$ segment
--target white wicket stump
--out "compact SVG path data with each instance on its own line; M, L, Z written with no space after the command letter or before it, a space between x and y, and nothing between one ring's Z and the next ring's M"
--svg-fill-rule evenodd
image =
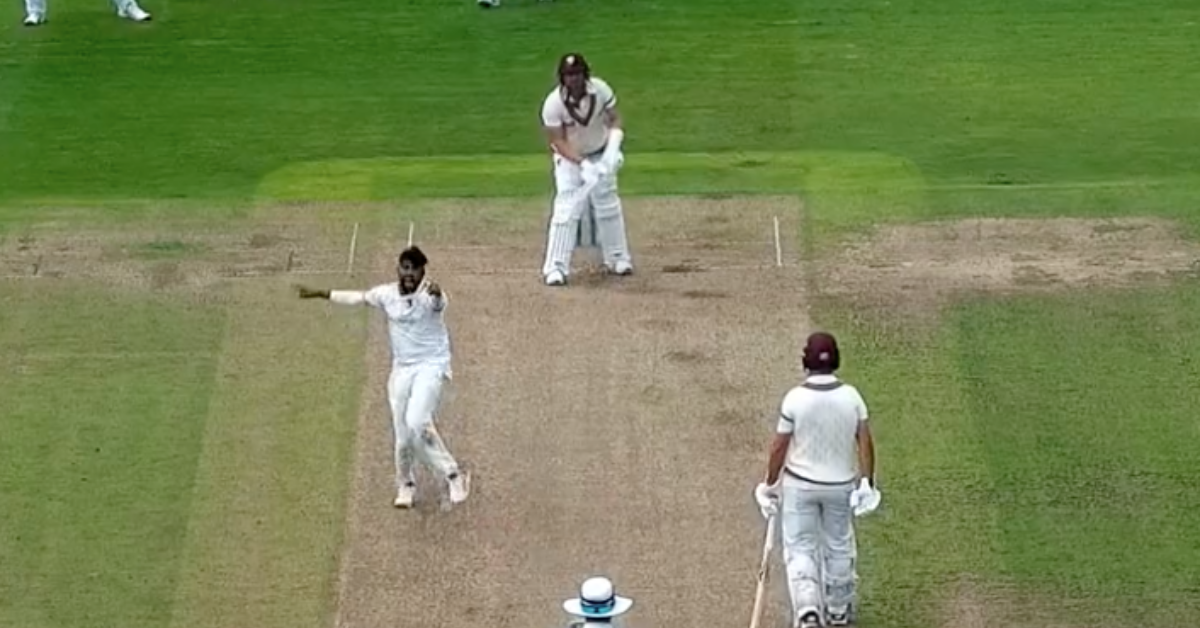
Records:
M577 233L577 248L592 249L600 248L596 233L595 225L594 210L589 202L580 217Z
M581 250L586 264L602 264L603 257L595 226L594 209L589 201L585 207L580 218L576 232L576 250Z

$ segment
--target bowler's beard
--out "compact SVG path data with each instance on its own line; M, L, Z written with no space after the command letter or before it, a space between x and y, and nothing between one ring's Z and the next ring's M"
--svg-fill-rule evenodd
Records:
M419 285L416 279L412 277L405 277L400 280L400 286L402 294L410 294L416 291Z

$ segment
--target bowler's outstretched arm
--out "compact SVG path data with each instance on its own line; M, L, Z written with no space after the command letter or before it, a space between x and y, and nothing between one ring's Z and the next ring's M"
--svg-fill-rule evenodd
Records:
M299 297L303 299L316 298L326 299L332 302L347 305L352 305L367 304L366 291L338 290L314 290L303 287L297 287Z

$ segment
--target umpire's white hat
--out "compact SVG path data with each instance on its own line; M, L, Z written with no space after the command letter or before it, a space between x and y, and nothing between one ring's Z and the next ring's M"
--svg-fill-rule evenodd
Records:
M633 605L632 599L616 595L612 582L607 578L598 576L587 579L581 584L579 597L563 601L563 608L568 614L589 619L598 619L611 618L626 613Z

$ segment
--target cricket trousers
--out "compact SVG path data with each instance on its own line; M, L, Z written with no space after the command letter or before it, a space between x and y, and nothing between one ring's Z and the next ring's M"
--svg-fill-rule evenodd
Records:
M781 537L793 612L797 615L811 610L821 614L846 612L851 605L856 603L856 546L850 496L855 487L853 482L835 485L815 484L785 472L781 488Z
M458 464L445 445L434 423L442 398L443 386L452 377L448 363L428 362L411 365L394 366L387 383L387 391L393 425L395 466L397 488L415 482L413 462L420 462L444 479L458 470Z
M38 14L45 15L48 9L47 0L25 0L26 13L31 14ZM125 10L132 3L131 0L112 0L112 5L118 10Z
M556 154L553 158L554 168L555 198L548 227L546 252L542 272L544 276L556 271L565 277L569 275L572 256L576 246L596 246L600 248L605 266L614 270L623 265L633 265L628 243L622 202L618 192L617 173L624 160L622 155L618 156L617 165L613 172L592 186L585 185L581 166ZM604 156L602 150L584 157L586 161L596 162Z

